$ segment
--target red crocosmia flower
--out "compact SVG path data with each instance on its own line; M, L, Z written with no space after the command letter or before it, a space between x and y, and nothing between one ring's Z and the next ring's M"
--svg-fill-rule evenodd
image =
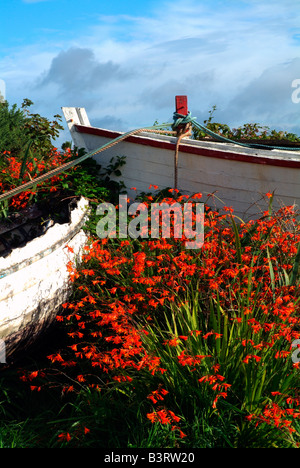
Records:
M262 358L256 355L250 355L252 354L248 355L243 359L243 362L248 364L250 359L255 359L256 362L259 362L261 359Z
M62 433L58 435L58 437L60 440L64 440L68 442L71 440L71 435L68 433Z

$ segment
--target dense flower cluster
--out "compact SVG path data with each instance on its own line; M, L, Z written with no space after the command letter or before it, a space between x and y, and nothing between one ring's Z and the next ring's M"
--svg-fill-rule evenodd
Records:
M208 402L212 412L222 412L225 402L250 424L267 424L288 432L288 436L295 432L294 422L300 417L299 383L298 364L291 361L291 347L293 340L300 338L298 282L293 281L300 235L293 207L286 207L273 215L267 210L259 220L236 225L231 208L220 213L207 208L205 214L205 240L202 249L191 251L185 249L183 239L165 238L145 240L92 239L85 249L81 265L76 268L71 263L67 266L77 291L72 300L63 306L63 313L56 318L67 327L71 342L69 347L49 356L50 361L72 375L72 383L64 382L64 392L74 392L84 385L100 391L109 383L133 390L143 387L148 408L146 416L152 423L168 425L182 437L186 436L179 424L186 419L192 405L198 406L200 411ZM176 201L184 203L185 199L177 195ZM166 198L165 203L171 203L175 200Z
M35 156L25 161L25 165L23 168L23 162L21 158L13 155L8 151L4 151L0 156L0 193L5 193L12 189L32 180L38 176L55 168L60 166L71 158L71 150L67 149L63 152L58 151L56 148L52 148L47 155L47 157L40 158ZM40 183L29 190L20 193L12 197L8 201L9 209L13 212L26 208L35 194L43 192L49 193L57 191L58 183L66 177L66 174L59 174L52 177L45 181Z

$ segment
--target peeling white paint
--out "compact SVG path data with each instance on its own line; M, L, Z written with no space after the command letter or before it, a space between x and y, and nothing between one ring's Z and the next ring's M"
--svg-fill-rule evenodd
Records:
M78 203L76 208L71 212L71 223L55 224L43 235L33 240L23 247L14 249L8 257L0 259L0 339L6 340L7 356L24 341L31 342L44 327L55 319L58 309L63 302L67 300L72 288L67 267L69 261L75 261L80 258L81 251L87 240L87 236L81 228L86 218L88 203L83 197Z

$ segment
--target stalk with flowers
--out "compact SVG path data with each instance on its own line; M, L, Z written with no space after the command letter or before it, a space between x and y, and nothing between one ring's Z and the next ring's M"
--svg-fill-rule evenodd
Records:
M260 220L237 224L230 207L220 212L205 208L205 242L201 249L188 251L184 247L184 239L99 239L91 237L80 266L69 265L70 275L76 290L73 300L64 305L64 312L56 319L68 329L69 345L48 357L53 368L25 376L38 391L48 384L56 385L54 377L59 366L66 377L62 385L63 395L89 392L104 396L113 392L129 405L138 400L140 424L151 425L157 430L170 429L161 443L176 446L204 447L208 445L234 447L272 446L298 447L300 440L299 362L293 363L291 356L293 341L300 338L299 319L299 288L298 269L300 232L294 207L284 207L276 213L271 212L272 194L266 194L270 204ZM162 201L170 203L187 201L184 196L171 194ZM71 429L65 431L72 443ZM94 430L91 417L89 434Z

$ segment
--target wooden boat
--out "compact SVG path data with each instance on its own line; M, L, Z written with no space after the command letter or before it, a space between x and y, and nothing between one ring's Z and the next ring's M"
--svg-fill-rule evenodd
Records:
M213 208L232 207L235 215L246 221L260 216L268 207L267 193L274 193L273 208L277 209L283 206L300 205L300 145L298 151L240 146L232 142L221 142L208 140L202 141L185 138L180 141L178 157L178 190L187 193L203 193L202 201ZM174 153L177 137L150 133L146 131L129 137L110 148L93 156L104 168L114 156L126 156L126 164L122 168L121 180L126 184L128 196L134 196L136 192L130 189L134 187L140 192L149 192L150 185L154 185L161 189L174 186ZM90 152L121 136L122 132L108 130L91 126L85 108L62 107L62 110L75 146L84 148Z
M24 351L54 322L60 307L68 298L72 291L68 268L68 262L79 260L83 248L87 241L87 237L82 228L88 212L88 202L82 197L79 201L74 201L70 210L70 216L67 222L59 223L54 223L46 228L45 232L22 245L8 252L1 252L0 257L0 363L10 365L19 351ZM14 229L25 232L26 226L10 226L9 236ZM1 232L1 240L5 233Z

